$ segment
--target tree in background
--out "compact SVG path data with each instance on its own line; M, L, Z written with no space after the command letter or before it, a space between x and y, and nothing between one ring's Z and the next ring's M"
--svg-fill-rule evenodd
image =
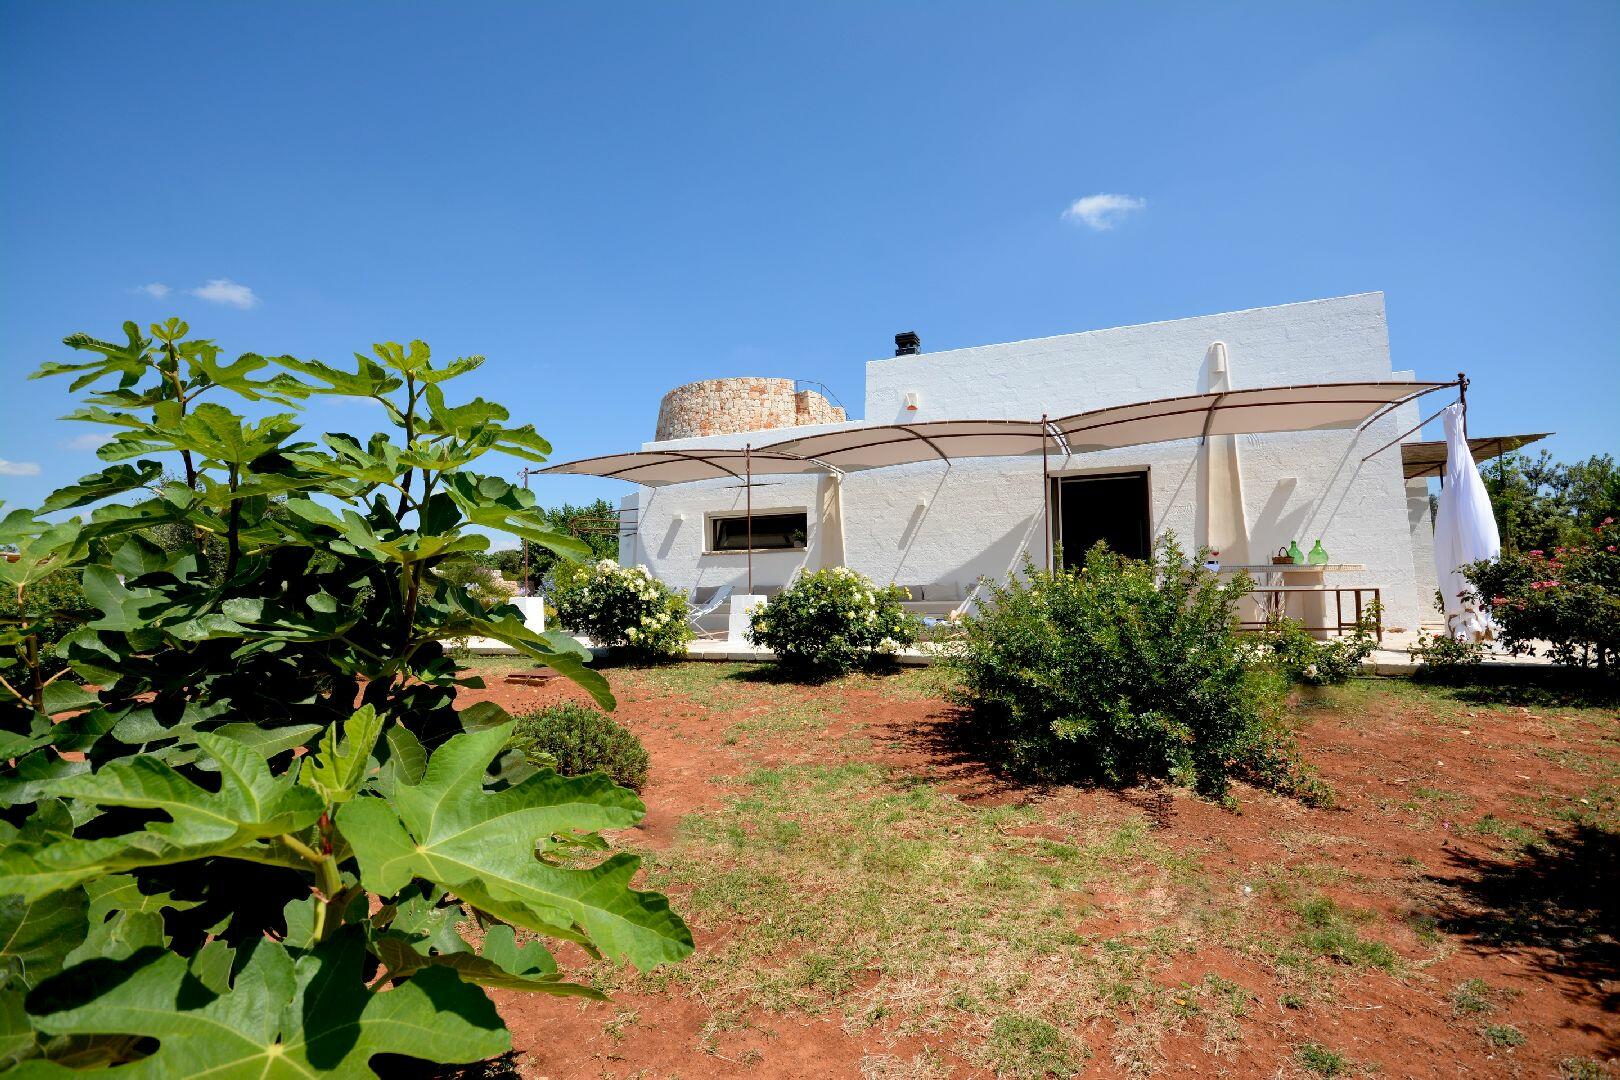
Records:
M618 521L616 509L607 499L598 499L587 505L562 504L551 508L539 508L537 512L547 529L554 533L575 538L590 550L592 563L603 559L618 561ZM536 544L527 544L528 574L528 592L534 593L542 587L557 564L558 555ZM508 582L523 584L524 547L491 552L488 556L491 563Z
M1603 454L1569 464L1555 461L1545 449L1537 455L1509 454L1482 468L1481 473L1495 513L1504 548L1510 552L1551 549L1583 542L1604 518L1620 517L1620 471L1611 455Z

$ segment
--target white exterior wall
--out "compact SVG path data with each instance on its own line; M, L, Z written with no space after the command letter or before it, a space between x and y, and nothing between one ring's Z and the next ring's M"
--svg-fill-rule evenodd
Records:
M1226 342L1233 388L1299 383L1410 378L1410 372L1392 373L1382 293L1356 296L968 349L870 361L867 366L867 421L1054 417L1102 407L1200 392L1208 385L1207 352L1214 341ZM1334 562L1366 564L1364 574L1334 576L1333 584L1375 584L1383 590L1387 627L1415 630L1427 602L1418 570L1398 447L1362 464L1361 457L1417 421L1416 406L1405 406L1360 434L1342 431L1241 436L1239 455L1255 556L1299 538L1305 548L1320 537ZM935 462L850 474L843 482L846 563L881 582L923 584L1005 577L1020 568L1027 553L1039 564L1046 547L1039 457ZM638 509L637 533L623 543L622 559L647 564L657 576L679 587L743 582L744 554L705 554L706 513L744 508L741 483L729 480L643 490L625 501ZM1053 475L1149 469L1154 534L1172 531L1190 548L1201 533L1195 439L1053 459ZM756 480L754 509L804 508L810 511L808 551L754 553L755 587L783 585L800 565L821 565L814 477ZM657 443L645 446L755 446L847 424ZM903 409L907 393L917 394L918 411Z
M1444 625L1443 616L1435 609L1434 598L1439 589L1434 546L1434 529L1431 514L1428 483L1424 478L1406 480L1408 519L1420 605L1421 622L1439 625Z

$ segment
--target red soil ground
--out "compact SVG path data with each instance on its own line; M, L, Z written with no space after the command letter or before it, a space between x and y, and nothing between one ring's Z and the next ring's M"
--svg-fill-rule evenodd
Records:
M1371 973L1345 979L1330 999L1284 1009L1274 974L1250 957L1217 946L1174 958L1155 978L1166 987L1215 973L1255 994L1239 1039L1217 1057L1192 1030L1166 1037L1158 1075L1302 1076L1295 1049L1310 1040L1335 1048L1357 1066L1390 1077L1560 1077L1568 1059L1587 1059L1605 1075L1620 1075L1620 970L1616 963L1613 833L1583 831L1563 820L1620 772L1620 716L1589 711L1472 705L1418 695L1368 694L1358 707L1317 710L1299 734L1303 754L1337 792L1337 806L1324 810L1248 788L1239 791L1240 813L1179 792L1066 789L1042 793L1010 785L945 748L937 736L952 714L945 702L896 700L873 689L832 686L796 691L808 700L826 698L834 720L822 734L755 744L747 754L725 748L722 737L749 707L721 709L643 690L621 691L617 717L640 736L652 758L645 822L620 842L640 849L666 846L683 815L721 804L730 792L718 781L761 763L838 754L839 736L857 730L876 746L884 764L938 781L964 800L1061 799L1077 813L1119 811L1121 800L1151 816L1161 841L1198 855L1208 872L1233 876L1288 860L1288 838L1304 831L1326 838L1349 883L1324 888L1336 901L1377 912L1365 931L1423 966L1400 978ZM504 993L497 1000L514 1033L515 1066L523 1077L856 1077L911 1060L929 1040L893 1037L880 1027L851 1035L833 1018L768 1013L700 1048L706 1007L674 989L662 994L622 994L606 1005ZM1492 1048L1480 1034L1480 1019L1457 1016L1450 996L1459 983L1477 978L1504 992L1502 1016L1527 1037L1517 1049ZM1463 827L1485 815L1560 836L1548 851L1517 855L1494 837ZM579 692L565 683L530 688L503 684L496 674L485 691L467 691L465 700L494 699L514 713ZM1105 935L1139 928L1140 918L1101 895L1087 930ZM1411 815L1391 810L1414 790L1446 792L1434 805L1432 827L1412 827ZM956 1036L945 1032L931 1046L957 1077L988 1076L953 1053ZM1435 961L1412 912L1431 912L1450 947ZM1081 1071L1087 1077L1126 1075L1101 1051ZM723 926L694 925L699 951L729 930ZM628 1010L640 1013L635 1024L608 1026ZM1447 806L1468 807L1452 821Z

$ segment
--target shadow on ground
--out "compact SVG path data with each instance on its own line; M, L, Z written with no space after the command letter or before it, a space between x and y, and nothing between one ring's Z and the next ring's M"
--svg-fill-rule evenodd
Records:
M1551 976L1583 983L1596 1003L1608 1013L1620 1011L1620 834L1588 825L1578 825L1567 831L1552 833L1511 862L1452 850L1452 873L1431 878L1446 891L1441 905L1434 913L1439 927L1483 946L1523 947L1535 950L1525 960ZM1603 1037L1605 1054L1620 1054L1620 1025L1588 1032Z
M1591 670L1553 667L1539 668L1498 668L1482 667L1446 676L1425 676L1420 672L1413 676L1414 680L1470 705L1545 708L1575 707L1602 708L1620 707L1620 679Z

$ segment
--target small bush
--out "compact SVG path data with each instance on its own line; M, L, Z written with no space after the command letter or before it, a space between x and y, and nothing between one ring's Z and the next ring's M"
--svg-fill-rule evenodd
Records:
M509 745L522 751L533 764L553 768L564 775L573 776L599 771L607 774L619 785L639 791L646 782L649 757L637 736L606 714L593 708L572 702L562 702L519 717Z
M661 659L679 655L694 634L688 621L689 609L685 596L657 580L644 566L622 567L607 559L587 564L559 564L554 576L551 596L560 624L591 639L597 646L622 650L639 659Z
M790 585L751 613L749 639L775 652L778 663L792 671L827 675L837 674L890 656L915 642L921 624L899 605L910 596L901 586L880 587L864 576L846 566L799 573Z
M1512 1025L1502 1024L1490 1024L1483 1027L1483 1034L1493 1047L1504 1049L1512 1049L1523 1045L1526 1041L1526 1037L1521 1031Z
M1099 546L1089 553L1083 570L1050 573L1027 570L1024 579L990 587L990 600L964 626L964 636L947 660L962 685L957 697L1000 745L1009 769L1049 781L1098 776L1115 783L1160 774L1214 796L1223 796L1233 774L1291 790L1297 775L1290 740L1280 720L1284 683L1239 637L1235 606L1251 586L1246 578L1224 584L1166 537L1151 561L1128 560Z
M1420 633L1415 643L1407 649L1408 655L1419 665L1417 674L1423 677L1443 681L1454 681L1463 677L1482 663L1488 650L1482 642L1455 639L1445 633L1434 635Z
M1317 1043L1309 1043L1300 1047L1296 1054L1301 1065L1308 1071L1320 1076L1333 1077L1344 1075L1349 1070L1349 1063L1343 1056L1328 1049Z
M1494 1008L1491 989L1484 981L1476 978L1467 980L1457 986L1451 996L1454 1013L1458 1016L1491 1012Z
M1464 571L1477 599L1488 606L1510 653L1534 653L1536 642L1546 643L1547 654L1558 664L1575 667L1595 667L1611 675L1620 670L1620 555L1613 537L1613 519L1609 517L1594 527L1589 541L1573 546L1523 552L1505 552L1497 559L1473 564Z
M1273 624L1261 640L1260 648L1285 676L1294 682L1309 685L1335 685L1343 683L1356 673L1378 645L1374 631L1380 614L1375 608L1367 612L1350 635L1328 640L1318 640L1298 622L1284 618Z

